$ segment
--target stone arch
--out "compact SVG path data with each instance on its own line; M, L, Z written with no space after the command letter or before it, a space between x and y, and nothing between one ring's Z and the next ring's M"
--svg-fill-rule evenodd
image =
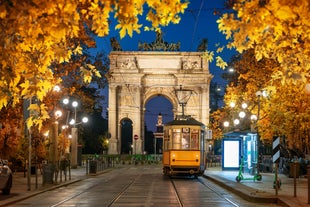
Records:
M133 123L132 137L136 136L138 139L133 141L135 144L137 154L141 154L144 150L144 122L145 104L152 98L158 95L166 97L172 103L174 116L181 113L181 108L178 103L175 92L182 84L182 88L192 90L193 94L190 99L185 109L185 114L190 115L207 126L209 121L209 89L212 76L209 71L208 63L203 57L203 52L144 52L114 51L109 54L110 64L110 70L107 76L109 84L109 104L108 108L109 120L109 132L111 136L109 143L109 154L120 154L121 135L119 126L123 118L127 117L131 119Z
M157 96L162 96L166 98L172 105L173 111L175 116L175 112L177 108L178 103L177 99L174 94L174 92L168 92L163 90L159 88L155 88L153 92L151 91L146 91L145 93L145 97L143 101L143 106L145 109L145 106L149 100L150 101L153 98Z

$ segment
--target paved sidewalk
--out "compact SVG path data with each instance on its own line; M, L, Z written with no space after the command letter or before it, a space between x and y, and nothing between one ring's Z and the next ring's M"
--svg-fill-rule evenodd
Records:
M223 171L221 167L209 167L205 172L205 177L206 177L214 181L220 185L250 201L265 203L263 202L278 202L284 206L295 207L310 207L310 204L308 204L308 178L296 178L296 198L294 195L294 178L290 178L282 174L277 175L281 181L281 186L278 191L278 195L276 197L276 192L273 187L274 177L274 173L262 173L262 181L245 180L241 180L240 183L236 182L236 176L238 175L238 171ZM254 177L252 176L244 173L244 177Z
M86 167L79 167L76 169L71 169L71 180L68 173L66 181L63 173L62 176L62 180L60 180L60 175L58 176L57 183L53 184L43 184L42 178L42 174L38 171L38 176L31 175L31 185L28 184L27 174L25 174L22 172L15 172L13 175L13 184L10 195L4 195L0 194L0 207L9 206L13 206L13 204L17 202L36 195L43 192L71 183L79 181L83 179L87 178L86 171ZM28 189L30 185L30 190Z

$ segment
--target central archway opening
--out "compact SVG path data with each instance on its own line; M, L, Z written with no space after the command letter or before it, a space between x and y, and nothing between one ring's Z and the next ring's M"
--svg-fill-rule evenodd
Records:
M161 154L162 152L162 139L157 139L155 140L154 134L157 130L157 124L159 113L162 117L162 121L163 125L168 122L173 120L174 119L173 114L173 108L172 104L168 99L163 96L157 96L148 100L145 105L145 112L144 116L145 126L145 136L144 151L148 154L155 154L155 148L156 150L156 154Z

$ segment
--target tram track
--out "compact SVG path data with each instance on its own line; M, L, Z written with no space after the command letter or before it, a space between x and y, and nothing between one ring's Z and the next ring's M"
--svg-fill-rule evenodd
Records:
M240 206L236 203L232 201L228 198L226 197L212 186L212 185L207 183L203 181L203 179L198 177L197 180L198 182L212 191L216 194L221 198L225 200L231 204L232 205L236 207L238 207Z
M108 207L112 206L114 204L118 201L127 190L128 189L136 182L137 179L138 181L138 177L142 176L141 175L141 173L139 176L135 178L120 191L111 201L107 206Z
M193 184L192 182L199 184L207 188L215 194L222 200L225 200L226 203L229 203L229 206L238 207L239 207L239 205L225 196L225 195L210 183L206 182L203 178L170 178L165 181L170 181L175 197L175 206L183 207L188 206L188 203L184 202L183 199L188 199L188 195L183 195L185 194L179 191L184 187L184 182L192 181L191 184ZM123 201L121 201L124 197L126 193L130 192L130 188L135 186L136 183L139 183L139 179L140 181L144 178L141 178L142 174L139 174L134 177L130 177L130 179L128 179L128 183L122 187L123 188L112 197L109 200L104 206L110 207L113 206L117 206L117 205ZM100 185L100 184L97 183L86 188L81 191L71 195L69 195L65 198L52 205L49 206L51 207L55 207L62 206L71 201L77 198L92 189ZM182 196L186 196L184 197L182 199Z
M183 204L180 196L174 181L173 179L170 179L171 182L174 190L175 192L176 198L178 203L180 207L184 207L184 204Z
M81 191L68 196L60 201L51 205L48 206L51 207L56 207L61 206L66 203L71 201L77 198L85 193L90 192L88 191L99 186L103 184L99 183L96 183L96 184L91 185L87 188L86 188ZM131 186L132 186L141 175L141 174L135 177L130 177L131 181L123 187L121 191L109 201L110 202L106 205L105 206L109 207L116 203L126 191ZM107 183L111 180L114 179L114 175L113 177L110 177L104 181ZM121 174L117 176L125 176ZM121 172L124 173L125 175L125 172Z
M180 206L189 206L214 205L214 203L221 203L220 205L228 206L233 207L239 207L240 205L229 198L228 194L220 188L201 177L195 177L182 176L178 177L171 177L170 179L172 184L178 201ZM206 193L200 193L204 191ZM205 199L202 198L205 197ZM203 203L200 202L203 201Z
M141 185L141 181L145 179L145 177L142 177L143 173L140 173L133 177L133 176L127 179L128 183L127 183L117 192L112 196L110 198L103 206L111 207L114 206L123 205L123 200L132 190L133 189L137 189L137 186ZM84 194L90 192L88 191L99 186L103 184L96 183L98 184L91 185L84 189L79 192L69 195L68 195L64 198L56 203L48 206L53 207L63 206L67 205L74 200L77 199ZM171 183L171 186L174 191L172 191L174 195L175 199L174 198L175 206L183 207L185 206L178 191L177 187L172 179L164 179L167 185L167 181ZM152 191L149 192L152 194ZM105 181L108 182L108 180Z

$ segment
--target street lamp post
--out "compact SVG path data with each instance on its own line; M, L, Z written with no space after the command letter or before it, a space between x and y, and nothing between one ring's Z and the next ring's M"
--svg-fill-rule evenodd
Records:
M74 122L70 121L72 125L73 122L73 126L71 130L72 137L72 141L71 158L71 167L73 168L77 168L77 158L78 148L77 150L78 144L78 129L76 127L76 109L78 105L78 102L73 100L72 105L74 108Z
M259 174L260 167L261 163L261 158L262 160L261 156L262 152L261 151L261 144L258 125L256 122L257 138L257 173ZM256 94L258 103L257 101L257 105L258 107L257 116L257 122L260 118L260 99L263 94L264 96L264 92L262 91L257 91Z
M78 130L77 125L88 122L88 118L87 117L83 117L82 120L82 122L78 123L76 122L77 118L77 112L76 110L78 106L78 102L77 101L73 101L72 104L73 109L74 107L74 119L71 119L70 124L74 126L71 129L71 137L72 135L71 144L71 168L77 168L78 146ZM66 98L62 101L65 105L69 104L69 100L70 99Z

